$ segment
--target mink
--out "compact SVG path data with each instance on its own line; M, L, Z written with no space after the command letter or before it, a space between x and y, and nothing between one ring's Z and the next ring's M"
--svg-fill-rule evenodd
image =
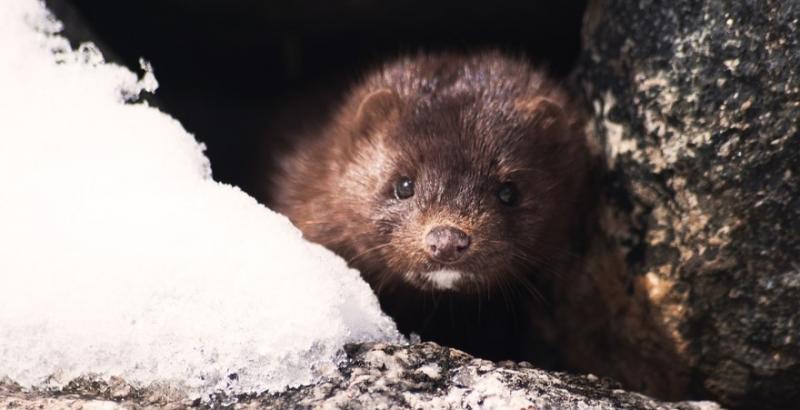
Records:
M494 51L469 54L417 54L378 66L351 90L328 122L304 138L284 157L272 182L272 208L288 216L308 240L322 244L343 257L351 267L358 269L377 295L383 310L394 318L400 330L491 360L530 360L548 368L555 366L549 308L552 304L549 290L556 279L568 283L569 266L574 260L589 165L589 153L581 116L561 85L524 60Z

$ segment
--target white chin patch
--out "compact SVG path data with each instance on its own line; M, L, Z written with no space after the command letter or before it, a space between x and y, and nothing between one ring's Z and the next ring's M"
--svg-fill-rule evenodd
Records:
M421 276L425 278L437 289L454 289L456 284L464 275L462 272L453 270L437 270L435 271L422 273Z

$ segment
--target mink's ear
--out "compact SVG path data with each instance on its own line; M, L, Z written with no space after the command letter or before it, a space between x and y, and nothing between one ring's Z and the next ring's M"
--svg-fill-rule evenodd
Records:
M372 92L365 96L360 103L356 112L355 119L356 129L360 132L364 132L368 133L386 123L395 119L399 115L400 107L400 101L399 97L394 91L384 88Z
M565 116L564 110L561 104L550 98L541 96L530 99L523 99L516 101L515 108L534 126L539 129L546 130L562 124Z

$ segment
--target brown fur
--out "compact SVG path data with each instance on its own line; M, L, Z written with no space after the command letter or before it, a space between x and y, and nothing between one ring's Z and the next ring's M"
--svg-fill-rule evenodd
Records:
M400 329L492 359L528 359L548 361L530 340L548 339L546 308L531 317L527 305L540 298L540 307L548 307L549 281L565 269L576 252L574 234L580 226L582 203L589 161L582 123L562 90L542 73L520 60L495 53L465 55L422 55L405 58L379 68L354 89L332 121L289 155L275 181L272 206L289 217L309 240L328 246L357 268L377 293L385 311L395 318ZM427 257L422 243L426 232L435 225L454 225L473 239L466 256L449 266L438 263ZM439 269L454 269L466 274L452 290L437 290L423 275ZM401 201L393 195L393 183L402 176L411 177L417 186L413 197ZM512 207L500 203L496 192L506 181L514 183L519 193L519 203Z

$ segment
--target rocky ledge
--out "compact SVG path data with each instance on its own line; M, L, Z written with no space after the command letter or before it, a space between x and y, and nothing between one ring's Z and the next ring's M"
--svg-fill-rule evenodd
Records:
M489 409L587 409L720 409L716 404L709 402L662 402L620 389L618 383L590 375L583 376L539 370L526 363L492 362L475 358L462 352L430 343L423 343L406 346L373 343L345 346L346 360L315 385L296 387L280 393L266 393L233 397L221 395L211 397L206 401L188 398L173 386L152 386L145 388L135 388L118 379L104 380L85 378L73 381L58 391L27 391L8 380L0 381L0 408L31 409L51 408L70 409L198 408L321 408L378 409L382 408Z

